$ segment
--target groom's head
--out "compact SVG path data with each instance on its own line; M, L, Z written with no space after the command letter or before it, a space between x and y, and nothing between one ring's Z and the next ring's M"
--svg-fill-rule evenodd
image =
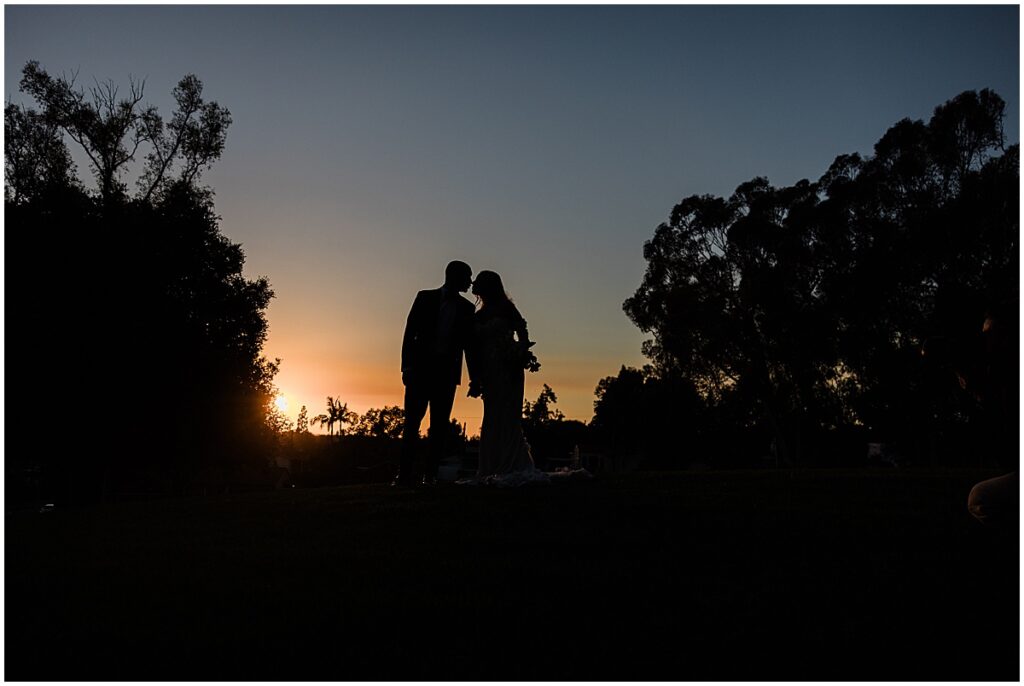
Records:
M471 284L472 271L469 265L463 262L455 260L449 263L446 268L445 273L445 286L449 288L453 288L460 292L464 292L468 290Z

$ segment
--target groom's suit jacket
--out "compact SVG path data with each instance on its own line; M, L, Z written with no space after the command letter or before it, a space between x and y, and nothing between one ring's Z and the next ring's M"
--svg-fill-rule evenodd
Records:
M456 291L452 291L447 298L442 298L442 289L422 290L417 294L407 319L402 349L402 370L406 380L415 383L435 383L457 385L461 384L463 355L465 354L471 380L474 372L473 327L474 306Z

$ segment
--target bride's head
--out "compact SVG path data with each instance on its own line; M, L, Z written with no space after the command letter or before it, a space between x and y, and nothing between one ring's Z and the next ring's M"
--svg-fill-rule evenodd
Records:
M506 293L500 276L492 271L485 270L478 273L473 283L472 293L478 297L479 307L479 312L486 317L503 317L509 319L515 326L522 323L522 317L515 305Z
M477 274L473 284L473 293L477 298L480 305L480 311L486 310L493 314L505 314L516 310L511 298L505 292L505 287L502 283L502 277L493 271L484 270Z
M472 289L472 293L478 297L481 302L481 309L510 302L509 298L505 292L501 278L496 272L485 270L478 273L473 283Z

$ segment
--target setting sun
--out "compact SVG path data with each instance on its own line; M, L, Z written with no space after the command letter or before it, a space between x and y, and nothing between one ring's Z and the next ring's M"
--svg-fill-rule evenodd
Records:
M279 395L275 398L274 403L278 410L282 412L287 411L288 407L288 401L283 395Z

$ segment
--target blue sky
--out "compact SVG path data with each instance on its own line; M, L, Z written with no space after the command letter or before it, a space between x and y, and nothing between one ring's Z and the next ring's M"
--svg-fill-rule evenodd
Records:
M624 364L641 365L641 335L620 310L643 275L642 244L681 198L695 193L729 194L740 183L760 174L778 186L818 177L841 152L867 152L888 127L903 117L928 119L934 107L966 89L994 88L1007 102L1007 141L1019 141L1019 10L1017 6L322 6L71 6L5 5L5 95L18 101L19 71L32 58L52 73L78 71L80 83L111 79L126 85L129 75L146 79L148 100L170 115L170 91L184 73L195 72L205 84L205 95L230 109L234 118L223 159L203 179L215 189L223 233L246 248L248 276L267 275L275 289L266 354L284 360L277 380L294 415L302 403L319 412L326 395L339 396L357 411L401 402L399 355L403 323L416 289L438 286L450 258L498 271L529 322L543 370L528 377L527 396L535 397L542 383L552 385L567 416L590 419L595 383ZM473 426L481 413L478 402L460 397L453 414Z

